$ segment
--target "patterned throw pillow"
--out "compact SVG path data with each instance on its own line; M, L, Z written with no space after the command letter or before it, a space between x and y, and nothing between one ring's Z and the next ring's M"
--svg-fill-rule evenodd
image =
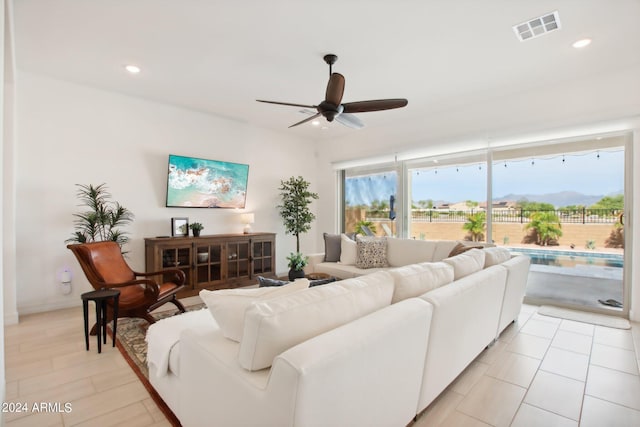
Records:
M356 241L357 249L356 267L363 269L384 267L388 267L387 256L387 238L365 237L358 236Z

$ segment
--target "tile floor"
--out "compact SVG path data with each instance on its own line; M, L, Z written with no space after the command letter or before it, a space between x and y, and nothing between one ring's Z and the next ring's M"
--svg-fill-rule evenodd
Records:
M412 427L441 426L510 426L514 427L583 426L640 426L640 378L639 374L640 324L632 323L632 330L615 329L539 315L534 306L524 305L518 320L504 331L497 342L481 354L421 415Z
M640 341L640 324L633 324L632 331L607 328L542 316L536 313L536 307L525 305L517 322L509 327L495 344L481 354L411 426L578 426L640 426L640 377L638 373ZM5 426L166 426L170 425L118 351L109 344L103 347L103 354L97 354L95 337L90 341L91 351L85 351L80 307L46 313L22 316L20 324L5 327L5 345L7 402L27 402L29 412L3 414ZM61 403L61 410L33 413L32 405L39 402ZM63 405L71 403L71 412L65 412Z

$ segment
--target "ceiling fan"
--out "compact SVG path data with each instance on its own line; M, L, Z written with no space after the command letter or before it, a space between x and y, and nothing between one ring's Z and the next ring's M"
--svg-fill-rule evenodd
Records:
M406 106L408 102L407 99L402 98L361 101L345 103L341 104L345 85L345 79L343 75L332 72L332 65L337 61L338 57L333 54L328 54L324 56L324 60L329 66L330 77L327 86L325 98L319 105L310 105L272 101L262 100L256 100L259 102L282 105L315 109L317 113L307 110L302 110L302 112L314 114L313 115L288 127L290 128L313 120L320 116L324 117L331 123L334 119L346 126L353 128L362 128L364 125L361 120L351 113L357 113L377 111L399 108Z

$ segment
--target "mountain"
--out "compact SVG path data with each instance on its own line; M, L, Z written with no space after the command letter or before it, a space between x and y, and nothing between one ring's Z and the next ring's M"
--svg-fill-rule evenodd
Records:
M526 200L532 202L542 202L551 204L558 208L571 205L578 205L589 206L597 202L605 196L603 195L587 195L573 191L563 191L563 192L540 194L508 194L502 197L494 198L494 201L513 201ZM622 194L622 190L618 193L608 194L609 196Z

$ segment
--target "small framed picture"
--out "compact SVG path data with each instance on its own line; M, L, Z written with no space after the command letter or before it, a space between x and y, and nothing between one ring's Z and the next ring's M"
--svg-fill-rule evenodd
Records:
M188 218L184 217L175 217L171 219L171 227L172 237L181 237L188 236L189 225Z

